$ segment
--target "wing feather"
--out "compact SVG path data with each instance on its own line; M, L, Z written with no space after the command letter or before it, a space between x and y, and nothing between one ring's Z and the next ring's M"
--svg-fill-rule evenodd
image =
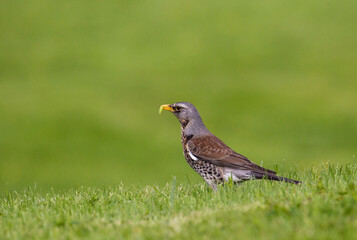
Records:
M188 141L187 145L191 153L199 159L213 164L218 166L225 167L242 170L250 170L259 172L263 173L267 173L276 174L274 171L264 168L252 162L244 156L234 151L230 148L222 141L218 138L213 135L208 136L193 138Z

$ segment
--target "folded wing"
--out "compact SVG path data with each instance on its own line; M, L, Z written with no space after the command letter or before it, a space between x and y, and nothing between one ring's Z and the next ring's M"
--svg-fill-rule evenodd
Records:
M200 160L206 161L218 166L241 170L250 170L253 172L260 173L264 175L269 174L276 174L276 172L262 167L252 162L244 156L234 151L230 148L222 141L218 138L213 135L209 135L211 136L198 137L190 139L187 144L189 149L192 154Z

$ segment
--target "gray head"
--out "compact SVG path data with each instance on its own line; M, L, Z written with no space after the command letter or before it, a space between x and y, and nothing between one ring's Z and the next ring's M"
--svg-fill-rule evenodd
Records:
M160 108L160 114L162 110L167 110L173 113L181 123L181 128L183 132L187 135L196 135L194 136L202 135L210 133L209 132L206 128L197 110L194 106L194 105L188 102L178 102L173 104L165 105L161 105Z

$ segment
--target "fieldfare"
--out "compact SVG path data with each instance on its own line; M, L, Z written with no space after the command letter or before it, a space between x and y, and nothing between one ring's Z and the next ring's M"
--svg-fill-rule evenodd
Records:
M302 183L299 181L282 177L276 175L276 172L262 167L252 162L244 156L236 152L229 147L222 141L210 132L205 126L197 110L191 103L185 102L172 103L174 104L160 106L160 111L167 110L173 113L177 118L181 125L181 137L185 159L192 168L215 190L217 189L217 184L232 181L238 183L248 180L255 179L267 179L277 181L282 181L297 184Z

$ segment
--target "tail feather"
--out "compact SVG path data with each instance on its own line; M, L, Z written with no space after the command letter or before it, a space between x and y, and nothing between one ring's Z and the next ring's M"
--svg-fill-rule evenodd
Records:
M276 181L282 181L291 183L295 184L299 184L303 182L300 181L291 179L283 177L278 176L274 174L269 173L253 172L252 171L253 176L257 179L266 179Z

